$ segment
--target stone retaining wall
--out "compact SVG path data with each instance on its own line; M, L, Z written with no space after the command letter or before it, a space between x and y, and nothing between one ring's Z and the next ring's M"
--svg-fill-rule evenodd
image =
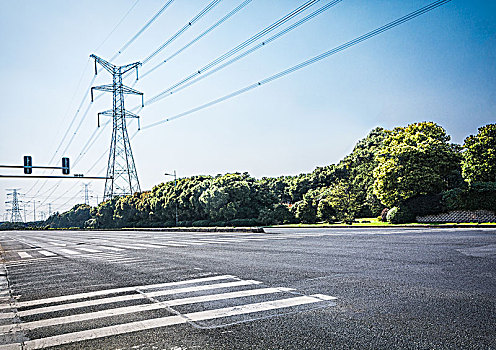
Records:
M436 215L417 216L416 218L417 222L422 223L432 223L436 222L443 223L453 223L472 222L481 223L492 222L496 222L496 216L494 212L483 210L470 211L464 210L459 210L455 211L451 211L447 213L435 214Z

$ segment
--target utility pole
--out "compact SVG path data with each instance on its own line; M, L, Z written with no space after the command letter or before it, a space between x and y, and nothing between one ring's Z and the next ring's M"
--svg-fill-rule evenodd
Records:
M49 203L48 206L49 210L48 208L48 216L50 216L52 211L51 208L51 203Z
M112 84L97 86L91 88L91 96L93 102L93 90L97 90L107 92L112 92L113 96L113 108L104 112L98 113L98 127L100 115L112 116L113 122L113 129L108 161L107 172L107 179L105 185L104 200L110 199L116 196L131 195L137 192L141 192L137 173L132 152L126 125L126 118L138 118L138 131L139 129L139 116L125 110L124 105L124 94L142 95L142 106L144 106L143 97L143 93L122 84L123 74L135 68L138 79L138 67L141 63L137 62L122 66L117 66L110 63L95 55L89 56L95 60L95 76L97 73L97 63L99 64L112 75L113 80Z
M11 216L11 222L23 222L22 217L20 211L19 204L20 202L18 198L19 192L18 194L18 189L8 189L13 192L7 194L7 196L12 196L12 200L8 201L5 202L7 203L11 203L11 210L10 208Z
M174 176L174 186L175 204L175 220L176 228L178 225L178 213L177 194L177 181L176 170L174 170L173 174L165 173L164 174L164 175L169 176Z

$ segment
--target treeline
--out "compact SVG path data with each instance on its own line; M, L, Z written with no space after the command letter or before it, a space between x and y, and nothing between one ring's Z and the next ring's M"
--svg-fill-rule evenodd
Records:
M342 222L352 223L355 218L380 216L394 223L414 221L416 216L437 213L457 209L479 209L496 210L496 124L490 124L480 128L478 134L467 137L463 145L450 143L450 137L442 127L432 122L422 122L389 130L377 127L356 144L352 152L337 164L316 168L312 173L295 176L255 179L247 173L233 173L215 176L196 176L178 179L176 187L173 181L160 184L149 191L112 199L94 207L78 204L66 213L52 215L45 224L55 228L72 227L104 228L176 226L176 212L179 226L249 226L293 223Z

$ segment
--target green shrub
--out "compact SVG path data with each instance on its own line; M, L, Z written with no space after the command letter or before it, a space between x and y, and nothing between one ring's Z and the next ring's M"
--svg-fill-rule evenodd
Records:
M192 224L193 227L207 227L211 225L211 222L208 220L197 220L199 221L194 221Z
M214 227L225 227L227 225L225 221L216 221L218 222L213 222L210 224Z
M460 210L461 210L465 209L465 205L463 199L465 190L461 188L456 188L443 192L442 196L442 200L443 204L447 211Z
M442 201L447 211L454 210L483 210L496 211L496 182L476 182L465 188L458 188L443 192L442 197Z
M445 211L445 207L442 203L442 194L426 194L424 195L418 195L410 198L404 201L401 206L403 208L415 216L421 216L428 215L437 214L441 213Z
M230 221L229 220L229 225L235 227L246 227L257 226L261 223L256 219L234 219Z
M406 207L392 207L388 212L387 216L387 220L389 223L396 224L401 224L405 223L414 222L415 220L415 215L409 211Z

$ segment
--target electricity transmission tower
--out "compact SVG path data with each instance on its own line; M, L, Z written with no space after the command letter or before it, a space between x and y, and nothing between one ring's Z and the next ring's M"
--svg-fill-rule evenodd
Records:
M116 66L106 61L95 55L89 56L95 60L95 76L97 73L97 63L99 64L112 75L113 79L112 84L97 86L91 88L91 98L93 102L93 90L98 90L106 92L112 92L113 96L113 109L98 113L98 126L100 115L112 116L113 122L113 129L108 161L106 180L104 194L104 200L110 199L116 196L129 195L141 191L130 143L126 125L126 118L140 118L136 114L126 111L124 107L124 94L142 95L142 106L144 105L143 98L143 93L126 86L122 84L123 75L135 68L138 79L138 67L142 64L138 62L122 66Z
M18 194L18 189L8 189L13 192L7 194L7 196L12 196L12 200L8 201L5 202L7 203L11 203L11 209L9 210L11 214L11 222L23 222L23 220L20 211L19 204L20 202L18 198L19 192Z
M84 186L84 203L85 205L89 205L89 197L88 188L89 184L85 183L87 184L83 184Z

